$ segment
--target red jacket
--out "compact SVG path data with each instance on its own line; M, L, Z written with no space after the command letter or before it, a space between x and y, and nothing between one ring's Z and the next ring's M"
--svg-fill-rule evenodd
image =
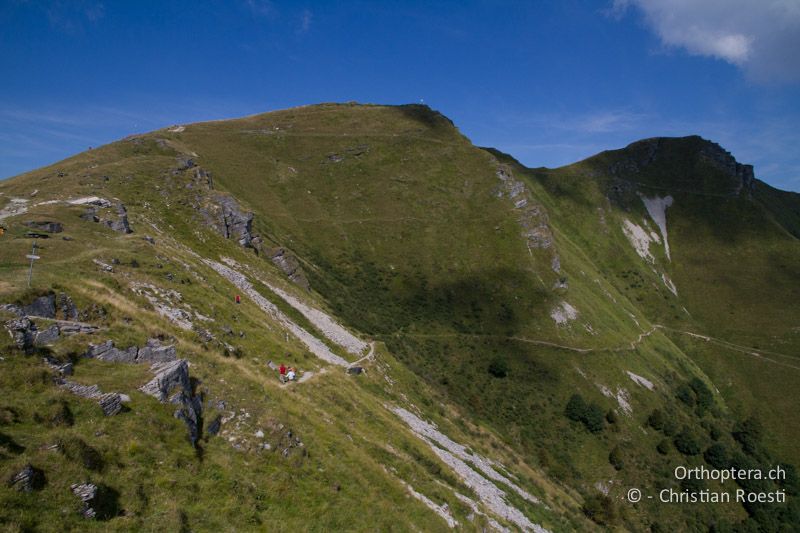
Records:
M280 375L285 375L286 373L286 368L282 363L279 368L279 371Z

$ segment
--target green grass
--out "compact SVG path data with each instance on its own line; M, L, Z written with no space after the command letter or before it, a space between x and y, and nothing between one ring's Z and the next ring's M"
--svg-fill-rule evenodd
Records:
M327 104L226 121L188 125L183 133L160 131L119 141L0 184L1 199L39 193L31 202L90 194L125 201L135 234L124 236L79 218L84 209L48 203L12 220L0 246L0 293L4 302L26 298L28 241L18 221L43 218L64 222L65 232L43 241L34 273L34 291L67 291L82 309L94 304L105 311L92 319L104 328L98 334L67 339L52 348L55 356L77 360L75 380L132 395L131 410L111 419L100 418L98 405L68 397L40 379L44 370L37 358L9 355L2 391L18 391L13 402L26 412L22 421L0 429L26 447L23 455L0 457L0 467L12 469L29 457L48 472L47 510L37 514L32 499L0 487L8 527L55 529L60 510L76 503L65 487L90 473L67 461L34 451L59 431L81 439L108 457L106 470L90 475L116 489L125 514L99 526L120 529L307 529L311 516L316 529L438 530L446 524L406 493L396 476L439 503L446 503L465 527L470 511L451 494L470 491L382 405L413 403L452 437L484 455L499 458L529 491L541 495L551 509L523 506L536 522L564 531L591 527L579 508L599 481L613 480L611 497L624 496L624 486L662 486L683 456L655 450L665 436L646 428L645 419L656 407L706 439L709 423L731 429L735 420L755 412L769 429L765 449L797 464L796 372L675 333L691 330L745 346L793 355L798 347L797 199L759 184L753 197L724 198L715 193L730 189L730 179L695 156L704 144L695 138L664 142L657 162L636 174L611 175L609 168L622 159L640 156L641 146L604 154L562 169L525 169L504 153L476 148L443 117L421 106L358 106ZM350 379L334 368L302 385L281 388L265 361L284 361L309 371L326 367L246 298L239 307L231 302L236 290L187 250L209 258L231 257L265 279L334 314L344 325L379 343L379 360L365 376ZM207 397L251 413L234 433L204 441L202 459L193 454L171 410L134 390L148 379L147 368L80 360L86 344L110 338L121 348L160 335L177 343ZM284 246L299 258L313 288L309 294L291 285L274 265L210 231L192 206L203 201L188 172L174 171L179 154L192 152L196 163L212 173L215 189L229 193L255 215L254 229L272 246ZM495 196L497 163L507 164L547 215L563 271L552 273L548 252L527 250L512 202ZM624 217L639 223L648 216L635 191L674 195L667 215L672 262L655 247L656 271L638 257L620 229ZM636 508L620 503L615 525L641 531L654 522L678 529L745 517L741 507L689 510L644 503ZM236 357L159 317L150 303L129 288L137 281L180 292L182 305L214 320L196 323L236 349ZM565 405L575 391L604 410L616 410L618 421L595 435L563 416ZM252 445L259 427L276 447L281 441L281 424L301 435L309 455L283 459L278 452L232 451L229 435ZM695 376L720 389L713 412L699 416L675 398L675 389ZM33 412L63 398L75 412L75 426L54 430L34 421ZM556 326L549 314L563 300L577 307L580 316L565 326ZM262 285L256 288L308 331L320 332ZM628 416L604 388L627 395L634 411ZM622 448L625 467L618 471L609 463L609 452ZM656 383L652 392L629 380L628 370ZM114 273L102 273L91 260L118 261ZM662 270L677 283L677 298L661 282ZM504 378L487 371L494 361L508 369ZM570 288L553 290L553 283L563 276ZM636 187L613 192L621 180ZM67 528L83 524L70 513ZM36 380L36 386L24 387L16 380Z

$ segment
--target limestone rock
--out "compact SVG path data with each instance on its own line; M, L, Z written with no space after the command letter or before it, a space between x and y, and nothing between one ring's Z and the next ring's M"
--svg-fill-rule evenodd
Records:
M52 344L58 340L60 336L60 329L58 325L54 324L44 330L36 331L33 342L35 346L43 346Z
M63 231L63 226L60 222L48 221L28 221L23 223L26 226L32 229L37 231L41 231L49 233L59 233Z
M93 507L98 493L98 488L96 485L89 483L85 483L81 484L75 484L71 485L71 489L74 495L80 499L82 503L82 509L80 512L85 518L92 519L96 517L96 511Z
M15 345L22 350L28 351L33 348L36 330L35 326L29 318L25 317L16 319L5 322L5 326L12 338Z
M11 476L8 482L8 486L16 489L21 492L30 492L41 489L44 485L46 480L45 479L44 472L34 467L30 464L26 464L23 469Z
M134 233L130 226L127 214L127 210L123 203L117 203L116 206L117 216L117 220L106 220L105 223L108 227L115 231L126 234Z
M188 368L188 363L185 359L180 359L175 361L153 364L151 370L155 373L155 377L149 382L140 388L142 392L155 397L164 403L169 397L171 391L176 387L180 387L185 391L190 391L191 387Z
M99 344L90 344L84 356L110 362L136 363L147 362L161 362L174 361L176 358L176 350L173 344L165 346L157 339L150 338L147 342L145 346L141 347L132 346L122 350L115 347L113 341L109 340Z
M299 262L295 256L282 247L278 247L270 251L269 254L271 261L293 282L308 290L310 289L309 283L301 267Z
M51 293L37 298L30 304L22 307L24 315L55 319L56 312L55 299L55 294Z
M116 393L108 393L102 395L98 400L105 416L112 416L118 414L122 409L122 398L120 394Z
M79 312L76 306L70 297L70 296L63 292L59 294L57 302L58 303L57 318L69 321L74 321L78 320Z

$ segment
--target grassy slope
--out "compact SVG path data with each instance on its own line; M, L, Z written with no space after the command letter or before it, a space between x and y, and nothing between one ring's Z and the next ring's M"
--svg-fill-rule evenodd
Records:
M596 482L614 480L613 487L659 484L679 455L660 456L653 450L662 436L641 430L644 419L656 407L671 409L675 418L701 432L701 421L674 401L673 388L691 375L703 375L696 362L716 380L737 370L735 365L716 367L682 337L668 338L658 329L631 348L631 343L655 323L732 335L729 320L714 322L705 284L691 282L710 237L691 240L696 206L680 197L668 215L674 262L667 267L680 290L675 299L637 256L619 229L621 218L632 215L607 202L601 180L586 180L587 163L551 172L525 170L498 154L476 149L441 116L417 106L399 107L325 105L290 110L231 121L190 125L181 134L162 131L113 144L0 185L5 197L26 195L39 187L39 196L95 193L124 199L138 233L124 237L78 219L79 209L44 205L22 218L62 218L76 241L48 240L36 286L66 286L81 302L99 301L111 309L108 337L139 342L160 331L176 336L212 395L237 398L265 427L275 420L292 427L308 442L311 458L292 468L272 455L231 455L222 439L210 440L202 463L169 445L152 452L140 470L125 464L108 479L130 479L121 497L125 509L139 509L119 526L156 517L201 528L218 525L201 509L218 505L229 510L228 520L272 523L284 516L287 528L313 513L321 527L415 524L425 530L445 524L405 494L380 465L393 466L420 491L440 502L447 501L461 523L469 512L434 480L457 485L431 455L378 406L394 394L377 380L359 385L329 373L287 395L265 371L264 360L283 352L304 369L320 364L295 343L289 342L247 302L235 309L229 303L233 289L183 251L184 244L208 258L226 255L253 266L276 283L286 285L274 267L199 227L183 175L172 175L177 151L194 152L198 163L213 173L215 186L231 193L256 214L256 230L273 242L292 249L304 263L315 292L305 295L357 330L386 343L384 359L402 379L393 390L403 392L437 421L483 452L512 463L557 512L534 516L550 526L582 523L573 497L547 479L559 479L588 495ZM174 287L200 312L247 334L235 342L244 354L240 359L225 358L145 310L150 305L127 292L127 277ZM510 164L548 211L569 289L553 291L550 265L526 250L511 202L494 197L496 157ZM562 416L567 397L574 391L620 414L620 421L597 437ZM700 510L688 517L676 510L644 505L640 509L623 508L622 524L635 530L654 520L677 526L710 521L712 510ZM27 241L6 236L0 259L6 296L18 295L24 280ZM168 490L177 495L168 511L162 508L159 485L146 487L149 503L135 508L133 486L147 469L166 459ZM579 308L579 321L557 328L548 313L562 298ZM90 258L138 260L141 266L98 276ZM625 416L616 400L602 396L600 386L628 394L634 414ZM106 369L83 361L75 374L101 382ZM625 449L626 467L618 473L608 463L608 452L617 445ZM250 486L246 502L237 502L223 489L237 477L235 487ZM629 370L656 382L655 393L635 385L623 371ZM160 438L173 438L179 423L155 406L165 425ZM494 360L502 360L510 370L503 380L485 371ZM126 421L126 435L143 435L146 422ZM765 397L752 373L743 373L755 399ZM734 280L743 274L721 259L718 271ZM595 350L581 354L526 339ZM710 296L718 301L739 301L722 287ZM29 426L27 440L46 442L38 427ZM333 504L346 497L363 503L356 514L351 506ZM673 224L672 214L685 209L687 227ZM197 485L214 495L191 501ZM155 249L140 239L144 232L157 237ZM113 387L134 378L120 374L107 385ZM794 454L789 441L776 439L777 447ZM721 515L742 516L736 508L717 510ZM719 386L728 401L737 398L730 388ZM768 249L785 253L779 237ZM747 300L758 306L758 284ZM51 490L71 482L64 474ZM754 263L761 252L762 238L752 254ZM773 324L775 333L786 333L785 324ZM342 490L331 497L333 483L341 483ZM720 398L720 421L728 410ZM175 282L166 282L165 272L175 273ZM642 205L627 207L641 217ZM134 328L121 320L131 316ZM237 517L237 509L253 510Z

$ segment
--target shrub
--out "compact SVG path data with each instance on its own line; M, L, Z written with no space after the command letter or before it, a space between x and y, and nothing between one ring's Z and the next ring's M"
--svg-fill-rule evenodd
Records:
M497 378L505 378L508 373L508 368L507 363L504 359L500 358L495 358L490 364L488 368L489 374Z
M695 394L696 398L696 402L698 409L703 411L713 405L713 395L711 391L701 379L695 376L689 383L689 386Z
M616 521L617 515L616 507L613 501L607 496L600 494L596 494L586 498L583 507L583 511L586 516L599 525L609 525Z
M679 400L685 404L690 407L694 407L695 403L695 396L693 390L686 384L682 384L677 388L676 392L676 396Z
M669 452L671 448L670 441L667 439L662 439L658 444L656 448L659 453L663 455L667 455Z
M592 403L587 408L583 422L588 430L594 433L598 433L604 429L604 422L605 422L603 410L599 405Z
M566 416L571 420L576 421L583 421L587 409L587 405L581 396L577 394L573 394L567 404L565 411Z
M690 432L688 428L684 428L674 439L674 445L679 452L685 455L696 455L701 452L701 448L700 444L694 435Z
M753 455L756 451L761 438L763 429L760 423L752 417L744 421L737 422L733 429L732 434L733 438L741 445L743 450L750 455Z
M618 423L619 419L617 413L612 409L610 409L606 414L606 421L610 424L614 424Z
M660 409L655 409L650 415L647 420L647 424L654 429L659 431L663 429L665 422L665 417L663 413Z
M722 469L730 466L730 461L727 448L723 444L717 443L709 447L704 453L704 460L710 465Z
M615 446L612 450L609 455L609 461L612 466L618 471L623 469L624 465L624 461L622 452L619 446Z
M568 402L565 410L565 414L570 420L582 422L585 427L590 431L594 433L600 432L604 429L605 421L605 416L602 408L595 403L587 404L579 394L573 394Z

